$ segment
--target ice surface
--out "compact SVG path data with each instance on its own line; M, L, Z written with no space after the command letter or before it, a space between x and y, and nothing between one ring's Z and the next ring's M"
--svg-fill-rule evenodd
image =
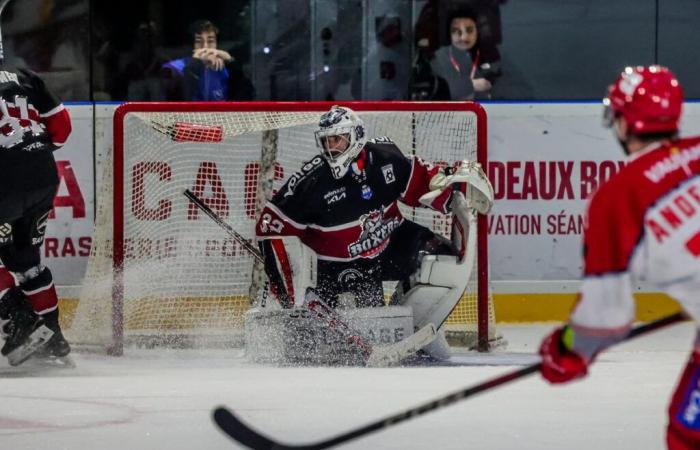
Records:
M452 358L460 367L421 367L378 369L352 368L287 368L258 366L245 362L241 351L160 351L148 350L128 351L125 357L115 358L90 354L74 354L77 369L46 369L0 365L0 447L13 450L36 449L94 449L105 450L152 449L186 450L241 448L216 429L209 416L213 406L226 405L259 430L286 443L313 442L469 386L537 360L532 356L542 337L553 325L499 327L509 344L507 349L490 355L461 354ZM628 343L602 354L586 380L561 387L550 387L535 375L351 442L341 448L366 449L548 449L587 450L664 449L665 408L691 345L694 327L684 323Z

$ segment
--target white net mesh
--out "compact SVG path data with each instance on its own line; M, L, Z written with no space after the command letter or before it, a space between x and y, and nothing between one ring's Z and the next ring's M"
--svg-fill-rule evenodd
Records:
M313 133L323 108L317 107L316 111L294 112L130 112L124 118L123 152L115 151L116 158L123 154L123 178L113 181L112 167L106 168L99 196L94 239L85 280L75 315L67 331L69 339L76 344L113 344L113 224L112 185L122 184L124 195L117 206L124 212L123 232L124 244L123 283L117 287L123 297L123 331L125 340L145 338L158 341L235 340L242 335L242 317L250 302L251 279L260 280L259 268L252 257L209 218L200 212L182 193L189 188L244 237L252 238L260 201L256 202L257 193L280 188L286 179L317 153ZM441 164L464 159L476 159L476 115L466 111L402 111L360 112L370 137L389 136L406 154L417 154L426 160ZM475 280L448 321L451 329L475 330L477 319ZM450 218L426 209L402 208L406 217L449 237ZM492 307L488 311L490 325L494 323ZM271 178L258 180L260 172Z

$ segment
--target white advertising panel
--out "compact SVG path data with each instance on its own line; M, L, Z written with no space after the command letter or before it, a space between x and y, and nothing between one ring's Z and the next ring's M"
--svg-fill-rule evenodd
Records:
M624 166L626 158L612 131L602 126L602 105L589 103L554 104L492 104L486 106L489 120L489 177L494 185L496 202L489 220L489 249L491 272L493 281L554 282L579 279L581 272L583 217L587 197L603 182L615 174ZM686 105L682 131L684 135L700 132L698 104ZM557 291L556 284L549 283L549 290Z
M59 172L60 183L57 195L54 201L54 210L49 219L42 254L45 264L51 268L57 286L75 286L81 283L90 249L94 215L93 150L93 107L89 105L72 105L67 107L71 116L73 130L65 146L54 153Z

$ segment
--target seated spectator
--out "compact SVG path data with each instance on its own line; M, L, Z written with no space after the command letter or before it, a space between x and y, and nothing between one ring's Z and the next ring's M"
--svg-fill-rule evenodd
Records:
M170 61L163 65L166 91L170 100L182 99L190 101L207 101L250 100L254 99L254 89L252 83L244 74L241 67L228 52L217 48L218 43L217 39L219 30L212 22L204 20L195 22L191 28L193 39L193 52L191 56Z
M154 21L140 23L134 37L130 50L123 54L119 63L120 68L119 74L120 84L126 87L126 99L133 101L158 101L163 100L162 89L160 83L160 68L165 60L159 41L159 31Z
M449 85L450 99L455 100L488 99L494 82L501 75L500 64L500 54L495 46L479 43L476 15L472 10L464 8L450 13L449 26L451 44L438 49L432 62L433 71L436 75L445 79Z
M418 44L416 55L412 67L411 76L409 82L408 99L415 101L439 101L450 100L450 92L449 87L445 79L435 75L430 63L428 44L427 39L422 39Z

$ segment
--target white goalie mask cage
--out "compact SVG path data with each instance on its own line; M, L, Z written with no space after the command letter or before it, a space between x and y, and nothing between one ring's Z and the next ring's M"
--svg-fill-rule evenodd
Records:
M364 146L367 140L364 122L349 108L338 106L333 106L330 110L322 115L319 122L319 129L315 133L316 144L324 158L330 166L332 174L336 179L340 179L346 174L349 169L350 165L360 153ZM347 136L348 144L347 148L340 154L332 154L326 147L325 143L327 138L333 136Z

